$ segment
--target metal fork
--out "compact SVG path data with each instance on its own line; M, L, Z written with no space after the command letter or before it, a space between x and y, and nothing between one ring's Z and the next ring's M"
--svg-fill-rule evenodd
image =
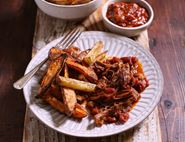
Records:
M78 39L81 34L85 29L86 28L82 25L81 25L71 30L67 33L64 36L56 45L55 47L57 48L61 48L63 49L71 45ZM43 61L36 66L30 71L14 83L13 85L15 89L22 89L27 83L35 74L48 60L48 58L45 58Z

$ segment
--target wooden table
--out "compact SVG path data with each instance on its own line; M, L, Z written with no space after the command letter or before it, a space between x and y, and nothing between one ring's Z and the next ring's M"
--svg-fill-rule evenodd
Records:
M160 124L162 133L162 140L165 142L169 141L174 142L183 142L185 137L184 135L185 131L185 100L184 96L185 90L185 65L183 61L185 60L185 32L184 28L185 16L185 8L184 10L185 1L177 2L176 0L164 1L148 0L154 8L155 14L155 18L153 23L149 30L150 44L151 50L161 66L165 79L165 85L163 95L159 107ZM0 2L0 46L1 50L0 55L0 82L1 86L0 95L0 141L5 142L3 141L9 142L22 141L23 128L25 109L25 104L22 92L13 89L12 84L15 80L22 76L27 64L31 58L32 43L33 37L36 13L36 7L32 0L8 0Z

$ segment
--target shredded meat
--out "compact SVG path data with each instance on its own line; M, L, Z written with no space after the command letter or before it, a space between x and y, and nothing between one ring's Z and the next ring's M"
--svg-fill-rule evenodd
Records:
M129 118L129 112L134 105L140 98L140 94L149 84L143 72L140 68L140 64L137 58L135 57L124 57L120 58L114 57L111 59L107 60L103 62L98 62L98 61L93 64L93 68L98 77L97 87L96 88L95 95L89 95L88 100L88 107L91 112L92 115L94 116L95 122L98 126L100 126L105 123L113 123L118 122L122 123L126 122Z

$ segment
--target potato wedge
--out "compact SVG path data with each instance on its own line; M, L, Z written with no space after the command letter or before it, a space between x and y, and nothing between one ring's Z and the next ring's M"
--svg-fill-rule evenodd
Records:
M80 119L86 117L88 113L87 112L87 111L84 107L79 104L76 104L75 107L73 114L73 117Z
M103 50L103 46L104 46L102 41L98 41L100 42L96 42L94 46L91 50L86 56L87 57L83 57L85 58L83 59L85 63L88 63L86 64L90 65L94 63L96 58L99 54L100 53L101 53L102 48Z
M96 61L104 62L102 61L106 60L108 50L107 52L107 50L103 52L98 55L97 56L95 60Z
M70 4L68 0L47 0L47 1L57 4L65 5L69 5Z
M69 58L67 58L66 62L68 66L76 70L85 76L88 80L92 82L96 82L98 79L97 75L96 74L93 70L93 69L85 67Z
M56 97L51 96L49 92L47 93L43 96L43 99L54 108L62 113L66 112L65 111L65 105L60 101L55 98Z
M62 50L58 48L53 47L53 48L50 49L49 54L48 56L50 60L54 60L59 57L63 54L64 54L66 53Z
M64 87L60 88L62 89L63 95L62 94L63 98L64 104L66 108L66 114L69 116L73 113L75 106L77 102L76 94L74 90ZM64 75L67 79L69 77L67 65L65 65L64 71Z
M51 62L49 65L49 66L46 73L41 82L41 84L39 90L39 96L43 94L51 84L56 75L63 67L66 57L66 56L64 53L63 55L52 61Z
M43 96L43 99L55 109L62 113L66 113L66 109L64 103L58 100L54 97L49 94L49 91L47 94ZM76 118L80 119L86 117L88 113L87 112L87 111L84 107L79 104L75 104L74 110L71 115Z
M61 87L53 82L52 83L49 89L50 90L50 94L58 100L61 101L63 101L63 96L61 92L61 88L60 90Z
M70 88L76 90L78 90L86 92L91 92L95 91L96 85L97 84L93 84L88 82L80 81L75 79L67 78L61 76L57 76L56 80L60 86Z
M63 5L71 5L82 4L90 2L92 0L47 0L47 1L58 4Z
M64 70L64 77L69 78L69 74L68 67L65 63Z
M76 102L77 104L76 94L74 90L66 88L63 88L63 99L66 110L65 108L66 111L65 111L68 116L69 116L73 113Z
M73 57L77 58L78 54L80 53L80 49L72 45L71 46L65 49L62 50L67 53L69 53L67 54Z

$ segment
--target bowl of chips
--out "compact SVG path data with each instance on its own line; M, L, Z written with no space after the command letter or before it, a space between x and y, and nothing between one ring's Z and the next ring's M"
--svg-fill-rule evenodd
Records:
M35 0L35 1L37 5L42 11L48 15L53 17L58 18L65 20L79 20L84 18L88 16L96 10L101 4L102 0Z

